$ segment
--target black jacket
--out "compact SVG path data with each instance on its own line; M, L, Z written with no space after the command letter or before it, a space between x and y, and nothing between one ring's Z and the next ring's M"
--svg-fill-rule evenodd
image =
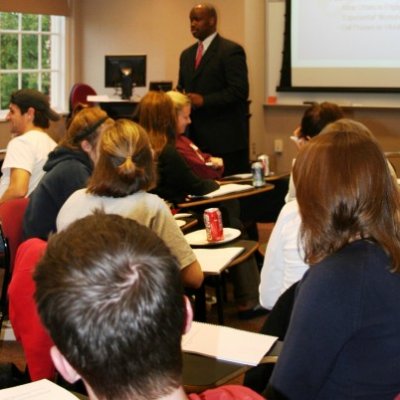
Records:
M187 93L191 92L201 94L204 99L203 107L192 110L191 116L192 122L189 128L189 136L203 151L216 155L221 155L249 148L248 125L248 102L249 88L246 56L243 48L238 44L223 38L217 34L202 57L199 67L195 71L194 64L197 48L197 43L182 52L180 59L180 64L178 85Z
M192 170L176 149L173 144L167 144L159 155L157 166L159 176L157 186L154 192L166 200L172 203L176 203L183 202L185 198L188 194L197 195L204 195L219 188L219 184L215 181L210 179L203 179L194 174Z
M59 210L70 195L77 190L86 186L87 181L91 174L93 169L93 165L88 155L82 151L74 151L70 149L62 147L58 147L48 155L48 159L43 168L46 172L44 176L30 196L29 204L25 213L23 224L23 229L24 239L36 237L46 240L50 232L56 232L56 220Z

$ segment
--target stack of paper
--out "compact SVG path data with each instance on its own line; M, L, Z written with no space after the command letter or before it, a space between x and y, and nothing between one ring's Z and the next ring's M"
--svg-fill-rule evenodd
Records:
M227 361L254 366L258 364L264 356L271 348L278 338L273 336L266 335L240 330L228 327L198 322L193 322L190 331L182 337L182 345L183 351L204 355Z
M204 198L211 198L225 195L231 193L238 192L255 188L251 185L247 184L241 184L231 183L229 184L225 184L220 186L220 188L216 190L202 196L196 196L190 195L189 198L203 197Z
M44 379L41 380L18 386L6 389L0 390L0 400L55 400L53 399L62 400L77 400L78 398L71 393L65 389L48 380Z
M243 247L231 247L227 248L219 248L205 249L201 248L197 249L193 249L194 252L203 272L205 273L217 275L234 259L241 253L245 250Z

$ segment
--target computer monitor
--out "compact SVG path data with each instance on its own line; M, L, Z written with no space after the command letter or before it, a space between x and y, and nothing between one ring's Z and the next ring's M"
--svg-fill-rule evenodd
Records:
M150 81L149 86L149 90L152 91L162 91L166 92L172 90L173 86L173 82L171 81Z
M146 87L146 55L105 55L105 87L121 87L124 76L130 76L135 87Z

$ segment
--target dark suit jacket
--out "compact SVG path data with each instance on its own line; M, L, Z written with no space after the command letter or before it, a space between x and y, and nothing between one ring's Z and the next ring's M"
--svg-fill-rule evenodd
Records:
M189 136L201 149L214 155L221 155L249 148L248 127L248 102L249 86L245 52L241 46L229 40L223 38L217 34L204 54L197 71L193 68L197 49L197 43L182 52L180 59L179 80L178 85L187 92L200 93L204 98L204 107L192 110L192 123L189 127Z

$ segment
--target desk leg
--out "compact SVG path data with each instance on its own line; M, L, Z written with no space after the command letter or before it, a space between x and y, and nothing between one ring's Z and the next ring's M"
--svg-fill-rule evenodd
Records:
M201 287L198 289L194 291L195 300L194 303L194 319L197 321L202 322L206 322L207 318L206 313L206 295L204 282Z
M218 318L218 322L220 325L224 325L223 304L224 300L223 302L222 287L223 283L222 279L224 279L219 275L214 278L215 280L215 288L216 298L217 302L216 302Z

